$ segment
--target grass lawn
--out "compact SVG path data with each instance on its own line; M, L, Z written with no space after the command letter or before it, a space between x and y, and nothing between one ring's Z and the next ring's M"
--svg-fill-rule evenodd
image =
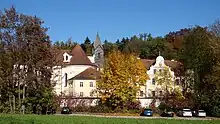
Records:
M185 120L165 119L131 119L109 118L93 117L79 116L51 115L7 115L0 115L0 124L220 124L220 120Z

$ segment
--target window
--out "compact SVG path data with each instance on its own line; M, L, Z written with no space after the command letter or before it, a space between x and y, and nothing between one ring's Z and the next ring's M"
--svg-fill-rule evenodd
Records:
M93 87L93 82L90 82L90 87Z
M80 97L83 97L83 92L80 92Z
M180 83L180 79L176 79L176 85L179 85Z
M90 96L92 97L93 96L93 92L90 92Z
M159 92L160 96L162 96L162 91Z
M140 91L140 96L143 97L144 95L143 91Z
M155 91L152 91L152 95L154 98L155 94Z
M83 82L80 82L80 87L83 87Z
M73 96L73 92L69 92L69 95L72 96Z
M66 54L66 62L68 60L68 56Z
M65 78L65 82L64 87L67 87L67 73L65 73L64 78Z
M155 79L153 77L152 81L152 85L155 85Z
M155 68L154 70L154 74L155 74L157 70Z
M98 53L97 58L100 59L101 57L100 53Z

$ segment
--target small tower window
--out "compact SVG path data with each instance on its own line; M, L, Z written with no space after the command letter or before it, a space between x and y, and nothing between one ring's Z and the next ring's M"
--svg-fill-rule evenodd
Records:
M68 60L68 56L66 54L66 62Z
M98 52L97 58L100 59L101 58L101 54L99 53Z

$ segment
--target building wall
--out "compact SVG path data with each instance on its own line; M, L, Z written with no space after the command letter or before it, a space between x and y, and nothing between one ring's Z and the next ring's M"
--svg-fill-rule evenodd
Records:
M91 96L90 93L92 93L96 88L96 81L94 80L73 80L73 92L76 96L83 97L93 97L95 96L94 92ZM80 96L80 92L83 93L83 96ZM92 87L91 88L90 83L92 83Z
M86 70L88 68L93 66L87 65L68 65L61 67L62 66L57 66L57 68L54 67L53 71L52 82L56 84L54 88L55 91L58 96L61 92L61 91L63 92L65 88L66 91L65 83L66 85L65 80L65 74L67 74L67 80L68 80L74 77L78 74Z
M98 67L102 67L104 63L104 52L101 46L101 43L97 48L96 47L94 51L95 51L94 55L95 53L95 62Z
M175 79L180 79L180 77L175 77L174 73L169 66L165 65L164 60L165 59L161 56L158 56L156 60L156 63L150 67L151 68L147 71L148 77L149 75L149 79L146 83L146 86L145 87L141 87L141 89L144 93L145 96L141 97L142 96L138 97L142 99L140 99L141 105L146 107L146 105L149 106L153 99L149 99L149 97L153 97L153 93L154 91L156 96L158 96L160 93L160 91L164 92L165 91L161 90L161 86L157 84L157 83L155 80L153 84L153 81L156 71L159 71L159 69L163 69L164 67L168 67L171 74L173 78L174 79L172 79L174 83L173 86L176 88L180 88L181 90L181 86L179 85L175 85ZM156 102L156 106L158 106L159 102L160 101Z

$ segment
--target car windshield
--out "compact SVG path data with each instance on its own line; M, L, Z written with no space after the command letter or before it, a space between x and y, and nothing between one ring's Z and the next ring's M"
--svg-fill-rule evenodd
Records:
M183 111L184 111L188 112L192 110L188 109L183 109Z
M145 111L153 111L150 109L145 109Z

